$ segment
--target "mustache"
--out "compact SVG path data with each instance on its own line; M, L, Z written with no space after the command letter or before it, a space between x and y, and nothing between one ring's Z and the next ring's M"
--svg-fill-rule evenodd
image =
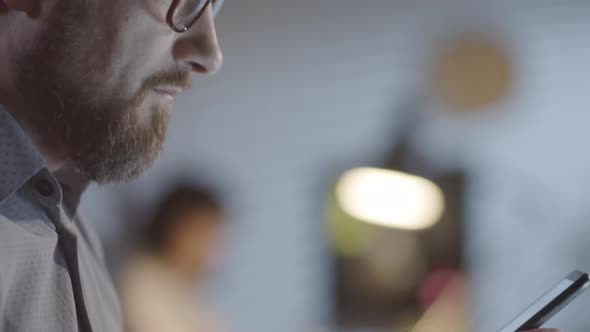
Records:
M133 107L139 107L145 97L149 92L149 91L162 86L171 86L180 88L184 90L190 88L192 85L192 75L190 71L185 70L175 69L176 70L162 71L156 73L144 80L139 90L131 100L129 104Z
M142 89L144 91L162 86L173 86L184 89L189 89L192 85L192 75L190 71L182 70L172 70L170 71L165 71L159 72L149 77L144 81Z

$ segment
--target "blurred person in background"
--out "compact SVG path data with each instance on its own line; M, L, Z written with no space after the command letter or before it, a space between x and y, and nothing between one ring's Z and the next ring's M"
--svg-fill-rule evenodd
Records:
M157 208L154 218L147 226L142 242L124 270L121 280L121 291L123 307L129 332L218 332L223 330L222 325L202 299L199 287L205 281L215 262L218 255L218 243L223 224L222 207L218 198L209 190L194 186L179 186L163 197Z
M192 74L213 74L221 67L222 57L214 25L214 14L221 8L222 0L0 0L0 331L97 332L118 332L123 328L119 302L105 267L102 248L94 231L77 213L80 197L90 180L100 184L127 181L140 175L158 156L162 147L174 97L191 86Z

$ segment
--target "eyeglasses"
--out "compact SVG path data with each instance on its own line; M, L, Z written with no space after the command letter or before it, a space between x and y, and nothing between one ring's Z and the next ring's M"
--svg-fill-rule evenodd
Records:
M218 13L223 3L223 0L172 0L172 2L166 16L166 20L171 29L178 33L182 33L190 29L203 14L209 5L211 4L214 16Z

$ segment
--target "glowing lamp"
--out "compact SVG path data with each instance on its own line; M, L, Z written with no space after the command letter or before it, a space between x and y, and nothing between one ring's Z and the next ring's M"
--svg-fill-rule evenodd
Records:
M406 230L419 230L431 227L437 223L441 217L444 210L444 196L441 189L433 182L425 178L393 170L363 167L350 170L344 173L338 180L336 187L336 199L342 209L356 219L377 225Z

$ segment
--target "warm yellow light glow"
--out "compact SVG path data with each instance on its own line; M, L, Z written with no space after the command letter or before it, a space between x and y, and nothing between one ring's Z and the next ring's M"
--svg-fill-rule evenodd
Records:
M443 193L437 185L424 178L392 170L373 168L357 168L344 173L340 178L336 186L336 196L339 204L344 211L356 218L367 222L389 227L410 230L418 230L428 228L434 225L440 218L444 209L444 200Z

